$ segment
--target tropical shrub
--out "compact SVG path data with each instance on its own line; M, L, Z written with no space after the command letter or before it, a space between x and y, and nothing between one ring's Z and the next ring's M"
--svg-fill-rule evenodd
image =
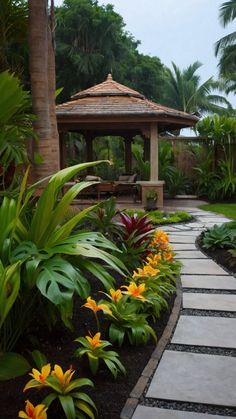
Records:
M87 220L92 229L100 232L106 237L115 242L117 237L121 232L120 223L116 219L118 212L116 208L116 201L114 197L111 198L98 204L98 206L91 211L87 216Z
M48 184L43 191L36 205L31 200L36 185L26 190L27 172L26 174L17 200L12 198L4 197L0 210L0 217L2 228L0 234L0 294L2 303L0 314L0 333L1 351L5 352L11 350L22 332L34 318L33 314L37 315L43 303L43 312L50 326L55 322L59 313L62 320L67 327L72 327L71 321L73 308L73 295L78 294L85 299L89 294L90 286L84 272L90 272L108 289L113 286L113 278L107 270L106 266L122 273L123 263L109 252L119 252L116 246L105 238L101 233L82 231L73 231L92 208L87 208L65 221L64 217L74 197L84 188L92 184L89 182L83 182L76 184L59 199L64 184L82 169L94 165L94 163L87 163L64 169L51 177ZM104 263L104 267L98 263L99 259Z
M87 355L89 361L89 365L91 370L93 374L96 374L98 370L100 360L103 360L105 364L115 378L117 377L118 372L125 373L125 369L121 362L120 362L118 353L114 351L108 351L104 349L112 344L108 341L100 340L101 334L102 333L98 332L93 336L80 337L74 340L80 343L81 347L75 351L75 355L79 357L84 357L82 356Z
M127 213L128 215L132 215L136 214L140 217L144 215L147 215L148 219L155 225L162 225L176 223L186 221L190 221L192 218L192 216L186 212L182 211L179 211L171 213L161 212L163 211L157 210L149 211L148 214L143 210L136 210L129 209L121 211Z
M211 228L206 230L203 235L202 240L202 247L206 249L213 248L211 249L218 248L236 248L236 223L234 222L229 222L231 223L227 223L220 225L215 225Z

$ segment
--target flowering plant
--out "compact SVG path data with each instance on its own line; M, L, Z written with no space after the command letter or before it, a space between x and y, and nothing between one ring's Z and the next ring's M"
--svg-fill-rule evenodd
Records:
M45 364L40 371L34 368L30 374L32 378L25 386L24 391L33 388L43 389L44 388L50 389L53 391L41 402L48 408L54 400L58 399L67 419L74 419L83 417L87 415L87 416L94 419L94 409L96 412L96 407L90 397L85 393L84 393L77 390L84 386L93 386L92 381L86 378L81 378L72 380L75 371L70 368L65 373L59 365L55 364L53 371L50 364ZM42 417L38 416L37 419L47 419L43 415ZM36 419L34 416L28 416Z
M96 374L98 370L100 360L103 360L106 365L116 379L118 371L125 373L125 369L121 362L120 362L118 353L114 351L109 351L105 350L106 347L111 345L111 343L107 341L100 339L102 333L98 332L93 336L80 337L74 340L82 345L82 347L76 350L75 355L81 357L87 355L88 357L90 368L93 374Z

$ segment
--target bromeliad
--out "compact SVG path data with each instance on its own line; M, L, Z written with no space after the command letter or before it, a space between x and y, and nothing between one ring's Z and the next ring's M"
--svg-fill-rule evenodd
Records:
M46 365L42 367L41 371L37 371L39 370L32 368L32 373L28 374L33 377L26 385L23 391L24 391L30 388L41 387L47 385L47 381L46 381L50 374L51 370L51 366L50 364L46 364Z
M47 419L47 414L46 412L48 408L45 405L41 404L35 406L28 400L27 399L26 404L25 411L19 411L18 416L19 418L30 419Z
M156 277L160 270L155 268L150 265L146 265L142 268L137 268L137 272L135 271L133 271L133 276L131 277L135 280L139 278L143 278Z
M134 298L142 301L146 301L146 299L142 294L146 291L144 282L138 285L134 282L132 282L127 286L122 286L122 288L124 288L128 291L123 291L123 294L125 294Z

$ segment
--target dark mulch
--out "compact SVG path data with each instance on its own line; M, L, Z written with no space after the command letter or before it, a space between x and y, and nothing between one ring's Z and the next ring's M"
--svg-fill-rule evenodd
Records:
M201 251L211 258L217 263L227 270L228 272L232 274L236 274L236 258L231 255L228 250L229 249L214 248L208 249L202 248L201 241L201 235L198 241L198 245L201 249Z
M28 337L21 343L18 349L27 354L23 348L36 348L41 350L47 357L48 361L53 365L56 363L67 369L71 366L78 372L77 376L91 378L95 385L94 389L90 389L86 388L97 406L98 412L98 418L107 419L119 419L121 411L128 397L130 392L136 383L149 359L155 347L155 342L151 341L145 346L132 347L127 344L122 348L113 348L119 352L121 360L127 371L126 377L120 374L116 380L108 373L106 369L101 369L98 375L92 377L87 367L86 363L74 357L73 353L77 347L73 341L76 337L88 334L88 330L95 332L95 324L92 311L84 308L81 310L82 300L77 299L75 306L74 321L75 331L72 333L65 329L58 326L49 333L47 328L40 325L29 331ZM22 389L30 377L26 376L5 382L0 382L0 419L16 419L18 411L24 408L26 398L34 403L38 403L41 399L42 395L35 390L29 390L23 394ZM153 326L159 338L162 334L169 317L174 300L174 295L169 302L169 309L162 313L160 319ZM92 285L93 292L92 293L96 300L101 299L101 294L98 294L99 286L95 281ZM48 415L50 419L57 419L64 418L64 415L58 412L55 416L52 412ZM102 332L106 333L107 326L103 321L102 326ZM36 343L32 347L32 341Z

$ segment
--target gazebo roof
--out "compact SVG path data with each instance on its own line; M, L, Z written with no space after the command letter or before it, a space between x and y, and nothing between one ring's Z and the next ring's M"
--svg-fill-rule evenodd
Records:
M134 123L147 122L158 122L159 131L172 130L179 129L185 127L193 126L198 121L197 117L156 103L145 98L145 96L138 92L113 80L111 74L109 74L106 81L87 89L77 93L71 97L71 100L60 105L58 105L56 111L58 123L63 125L71 123L96 122L130 122Z

